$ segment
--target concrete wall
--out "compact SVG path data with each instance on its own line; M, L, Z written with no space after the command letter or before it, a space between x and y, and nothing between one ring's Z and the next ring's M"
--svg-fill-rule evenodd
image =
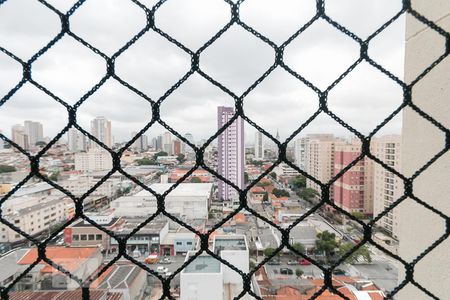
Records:
M222 300L224 291L223 284L223 276L222 272L218 273L188 273L182 272L180 276L180 300L208 300L212 299L217 300Z
M422 252L445 232L445 224L438 216L409 200L399 207L399 254L407 261L411 261ZM404 113L403 128L402 173L409 176L413 173L444 147L445 138L443 134L408 108ZM413 99L414 103L448 128L450 128L450 57L447 57L413 88ZM444 51L444 39L421 23L408 16L406 30L405 80L409 82ZM447 239L416 265L414 275L415 280L440 299L450 299L450 239ZM450 186L449 182L450 174L450 153L448 152L426 171L420 175L414 183L414 195L450 216ZM416 10L446 30L450 33L450 0L434 0L430 1L412 0L412 5ZM410 284L398 293L398 299L402 300L413 299L431 299L422 292Z

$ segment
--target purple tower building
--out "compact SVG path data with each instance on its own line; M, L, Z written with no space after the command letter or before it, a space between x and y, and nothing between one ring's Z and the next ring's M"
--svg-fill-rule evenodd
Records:
M219 135L218 140L218 159L217 163L218 169L218 173L236 185L240 188L244 188L244 157L245 153L244 138L244 124L242 118L238 117L232 124L228 126L226 130ZM219 200L238 200L238 192L230 186L219 180ZM228 107L218 106L218 128L220 128L232 118L235 112L233 107Z

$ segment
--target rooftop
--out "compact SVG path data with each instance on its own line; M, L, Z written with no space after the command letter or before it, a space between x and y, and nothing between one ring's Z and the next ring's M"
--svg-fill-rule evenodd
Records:
M181 183L173 190L168 194L168 197L192 196L205 197L209 197L213 184L211 183ZM156 192L160 194L164 193L167 190L174 184L172 183L158 183L150 185L150 188ZM154 197L151 193L145 190L142 190L133 196L149 196Z
M234 235L227 236L221 235L223 236L215 236L214 243L214 250L216 253L225 250L234 250L243 251L247 250L247 246L246 241L244 236Z
M185 268L183 271L185 273L220 273L221 269L221 264L219 261L212 257L208 255L201 255L196 258L187 266Z
M94 257L96 253L101 250L97 247L79 247L75 248L60 246L47 246L45 254L47 258L66 269L67 271L72 272L76 271L83 263L89 259ZM38 253L37 248L31 248L17 263L20 265L30 265L36 261L38 257ZM45 266L41 270L42 273L52 273L54 270L54 268L45 262L41 260L39 264L44 264Z

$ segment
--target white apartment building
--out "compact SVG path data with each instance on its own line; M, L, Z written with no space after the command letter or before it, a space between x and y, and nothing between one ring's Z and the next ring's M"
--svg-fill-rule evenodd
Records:
M91 121L91 134L108 147L111 148L112 146L112 141L111 122L104 117L100 116ZM91 142L91 148L101 148L99 145L92 141Z
M75 154L75 170L87 172L99 171L104 170L112 170L112 160L111 156L107 151L99 149L91 149L87 152L80 152Z
M274 169L275 174L276 172L277 178L282 177L288 178L296 176L300 174L294 169L285 163L282 163L277 166Z
M180 273L180 292L181 300L188 300L192 299L201 300L217 299L218 300L233 299L239 295L243 287L243 280L240 275L225 265L208 255L200 255ZM219 235L214 237L213 246L213 251L222 258L227 261L240 270L245 273L249 273L249 251L247 242L244 235ZM253 299L250 295L245 295L240 299ZM193 253L189 252L186 257L186 261Z
M400 197L403 193L403 181L380 165L376 163L374 165L374 190L373 194L374 206L374 216L379 214ZM388 135L383 137L372 139L372 152L376 157L391 167L400 172L401 152L401 135ZM394 238L398 238L398 216L397 209L395 208L376 223L390 233Z
M211 199L212 189L213 183L181 183L165 197L165 208L167 212L189 219L208 219L209 206ZM143 190L132 196L124 196L112 201L110 205L115 211L115 216L134 217L138 217L147 216L157 211L157 200L152 194L145 190ZM172 186L172 183L157 183L150 186L150 188L161 195Z
M263 160L264 158L264 136L262 133L262 132L257 131L255 134L254 156L254 159L259 160Z
M147 135L143 134L142 135L138 137L132 145L131 148L136 151L141 152L145 151L147 150L149 146L148 143L148 139ZM137 134L137 132L132 132L131 137L129 138L134 138Z
M300 169L305 171L306 170L307 160L306 151L307 153L307 146L309 139L309 137L303 137L295 140L294 149L294 153L295 163Z
M26 135L27 133L29 146L31 147L35 146L36 142L42 141L44 140L43 133L43 126L41 123L27 120L28 121L24 121L24 127L25 133Z
M212 299L219 300L224 300L223 268L222 264L217 260L211 256L206 254L202 254L195 259L180 272L180 300L208 300ZM195 252L187 252L186 260L195 254Z
M75 176L59 182L57 183L76 196L80 196L87 192L91 188L99 181L90 176ZM90 195L94 196L99 195L110 197L114 196L117 192L118 182L114 180L107 180L94 190Z
M7 206L3 214L4 218L25 232L31 235L36 235L48 229L52 226L60 223L68 219L71 211L74 209L74 204L72 200L59 197L46 196L48 197L24 197L14 198L14 204ZM3 224L0 224L0 242L7 242L12 243L20 241L24 239L24 237Z
M85 135L84 135L79 131L77 129L72 127L68 131L67 135L68 139L68 147L69 151L73 152L86 151L87 147L87 139Z

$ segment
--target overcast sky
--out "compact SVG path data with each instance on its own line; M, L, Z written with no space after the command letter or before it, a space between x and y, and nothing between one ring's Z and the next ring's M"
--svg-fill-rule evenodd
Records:
M345 79L329 93L329 109L366 135L402 102L401 88L367 63L362 63ZM244 101L245 114L273 135L279 130L281 137L286 138L318 108L318 98L314 92L278 66ZM286 48L284 58L287 65L323 90L359 57L359 45L321 19L300 35ZM200 56L200 67L208 74L237 94L241 94L274 63L274 52L272 48L235 24ZM156 100L190 69L190 56L156 33L149 31L116 60L116 72L120 77ZM72 105L103 77L106 71L103 59L70 37L66 36L33 64L32 78ZM71 18L71 30L109 56L114 53L146 25L145 13L129 0L87 0ZM206 138L217 130L217 105L235 105L229 96L195 73L162 103L161 110L162 119L180 133L191 132L196 140ZM35 0L9 0L0 6L0 45L26 61L60 31L59 17ZM223 0L169 0L156 12L156 25L194 51L226 24L230 18L230 8ZM89 121L97 116L104 116L112 121L113 134L117 142L128 139L133 131L139 131L151 119L151 107L147 102L111 78L78 109L78 123L89 131ZM315 14L315 0L247 0L240 6L241 20L279 44L283 42ZM11 126L27 119L43 122L45 136L53 137L68 121L66 109L32 85L26 84L0 108L0 129L9 137ZM364 39L401 9L401 0L328 0L326 4L326 13ZM399 77L403 78L404 18L400 18L370 43L369 56ZM0 98L21 80L21 65L0 52ZM326 115L321 115L303 133L328 132L344 135L350 134ZM398 117L389 123L383 133L399 132L402 118ZM65 11L76 1L60 0L48 0L58 9ZM151 138L164 130L159 125L147 131ZM247 138L253 140L254 129L246 126ZM151 6L155 1L142 0L144 4Z

